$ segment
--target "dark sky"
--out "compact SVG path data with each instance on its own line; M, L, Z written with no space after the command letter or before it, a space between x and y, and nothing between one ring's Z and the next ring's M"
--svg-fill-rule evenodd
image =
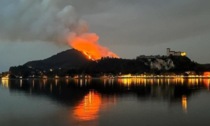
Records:
M210 0L35 0L1 0L0 5L0 71L8 70L9 66L22 64L30 60L42 59L69 48L66 44L61 42L64 34L72 30L66 29L79 20L85 20L89 26L89 31L97 33L100 37L100 44L109 48L123 58L134 58L139 55L165 55L166 49L168 47L178 51L186 51L189 57L193 60L202 63L210 63L209 54L210 56Z

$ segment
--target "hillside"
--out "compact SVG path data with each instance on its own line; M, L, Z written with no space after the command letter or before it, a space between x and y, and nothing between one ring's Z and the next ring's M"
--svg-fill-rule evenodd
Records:
M21 66L13 67L10 68L10 74L15 77L21 76L26 77L37 76L37 77L45 75L52 77L56 75L63 76L68 75L73 76L79 74L88 74L94 76L100 76L104 74L110 74L114 75L121 74L127 74L131 73L132 74L151 73L155 74L174 73L183 73L187 71L193 71L197 72L205 71L210 65L201 65L191 61L188 57L178 56L146 56L142 57L140 56L135 59L107 58L103 58L100 60L94 61L88 60L84 54L74 49L70 49L65 51L64 51L53 56L43 60L31 61Z
M158 74L162 73L162 74L170 72L177 73L182 73L188 71L195 71L199 65L198 64L191 61L188 57L176 56L169 56L171 57L163 56L151 56L146 57L138 57L135 59L118 59L108 58L104 58L96 62L91 62L85 70L82 70L89 74L98 74L102 73L120 74L118 73L125 74L130 74L128 73L134 74L149 73Z
M80 52L74 49L70 49L65 51L64 51L53 56L43 60L31 61L23 65L24 66L26 66L39 69L52 69L65 68L63 69L69 68L67 69L71 68L71 69L80 67L89 62L89 60Z
M83 66L84 66L90 62L90 60L86 58L86 56L81 53L81 52L74 49L71 49L64 51L50 57L46 59L33 61L28 62L21 66L11 67L9 71L14 75L21 76L37 75L48 74L52 73L57 72L61 73L66 71L70 69L78 69Z
M210 71L210 64L204 64L202 65L204 70L206 70Z

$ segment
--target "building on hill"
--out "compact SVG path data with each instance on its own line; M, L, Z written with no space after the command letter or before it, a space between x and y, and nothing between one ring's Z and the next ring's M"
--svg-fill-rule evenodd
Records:
M167 48L167 56L186 56L187 55L186 52L176 51L171 51L171 49L169 48Z

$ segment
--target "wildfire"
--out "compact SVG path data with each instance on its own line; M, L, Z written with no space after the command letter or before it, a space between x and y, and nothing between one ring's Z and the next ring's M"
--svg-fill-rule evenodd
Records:
M90 55L85 51L81 52L89 59L91 60L95 60L94 57L93 59L91 55Z
M103 57L119 58L119 56L112 52L107 48L102 46L98 43L99 37L97 34L93 33L85 33L80 35L72 34L70 35L68 41L69 41L69 45L75 49L79 50L79 51L83 52L83 54L87 56L88 59L93 60L98 60L102 58Z

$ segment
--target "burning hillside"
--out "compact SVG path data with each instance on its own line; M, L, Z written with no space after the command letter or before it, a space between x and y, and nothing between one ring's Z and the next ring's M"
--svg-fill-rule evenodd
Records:
M97 34L93 33L84 33L80 35L72 34L71 34L68 40L69 41L69 45L75 49L80 50L78 51L84 52L82 53L88 57L88 59L94 60L98 60L102 58L103 57L119 58L119 56L112 52L107 48L102 46L98 43L99 37Z
M99 37L94 33L90 33L86 22L81 19L77 14L76 10L72 5L68 4L61 4L63 1L53 0L14 0L7 2L9 0L2 0L1 3L2 7L0 13L3 17L1 19L0 28L1 26L0 33L1 31L0 38L3 40L14 42L16 41L25 42L51 42L55 44L61 44L66 45L67 43L71 47L80 51L88 57L88 59L95 60L101 59L103 57L109 57L118 58L118 56L107 48L102 46L98 43Z

